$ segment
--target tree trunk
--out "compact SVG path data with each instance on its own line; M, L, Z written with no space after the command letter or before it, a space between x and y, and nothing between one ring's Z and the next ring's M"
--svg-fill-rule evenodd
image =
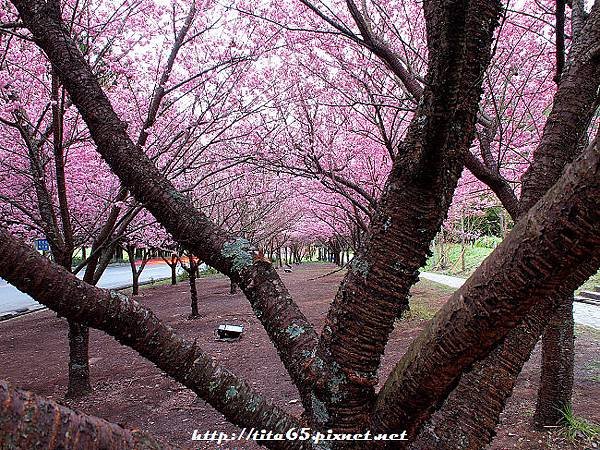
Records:
M198 297L196 283L196 277L197 271L196 273L197 268L193 264L190 257L190 265L189 277L190 293L191 309L191 313L188 319L194 319L199 317L198 304Z
M170 264L171 272L171 285L176 285L177 283L177 265L175 264L171 265Z
M237 293L237 288L238 290L237 284L233 281L231 279L230 286L230 295L233 295Z
M534 415L534 422L537 427L542 428L546 426L557 426L563 417L562 411L571 406L571 399L573 387L574 343L573 296L569 295L561 301L556 311L550 317L542 338L542 367L535 414Z
M139 450L169 450L168 446L161 444L149 435L138 430L130 430L96 417L83 414L52 401L41 398L29 392L13 388L4 381L0 381L0 402L3 406L2 417L0 421L0 441L8 446L3 448L24 449L59 448L63 449L84 450L132 449Z
M572 340L568 336L572 334L573 325L572 318L565 318L561 325L557 324L551 308L536 312L519 326L520 331L511 332L502 344L503 350L499 348L474 367L479 376L463 376L456 391L460 392L438 412L436 420L427 426L429 438L422 441L423 446L414 448L442 448L455 445L458 441L471 444L462 448L482 448L490 442L493 436L493 429L485 429L496 425L506 401L511 394L516 378L551 316L553 325L549 328L550 340L543 339L542 378L540 382L540 395L544 397L538 400L539 422L545 422L542 412L547 412L544 404L556 407L567 404L572 380ZM586 134L590 120L597 107L595 104L600 77L600 65L597 58L589 58L600 35L600 5L595 3L585 24L585 30L581 34L586 39L575 39L569 58L572 62L563 75L539 146L535 151L533 161L523 179L522 195L517 214L511 213L513 220L517 221L518 213L525 213L552 186L563 170L581 151L581 140ZM555 422L557 410L550 411L549 423ZM453 420L462 414L470 419L463 421ZM436 437L438 447L432 446L431 437ZM468 411L481 411L481 414L469 416ZM562 339L568 341L562 347L556 344ZM510 382L497 382L511 377L515 378ZM507 210L511 211L516 209L509 204ZM573 294L565 293L565 299ZM555 385L565 389L553 389ZM567 313L563 309L559 315Z
M88 327L70 320L68 321L69 329L68 337L69 341L69 379L68 388L66 396L70 398L76 398L84 396L92 391L89 375L89 359L88 355L89 341L89 329Z
M127 245L125 248L128 256L130 267L132 275L132 295L134 296L138 295L139 291L139 277L140 273L136 266L136 256L137 252L135 247L132 245Z
M451 448L458 450L478 450L486 447L492 440L495 435L495 429L507 401L510 396L523 365L528 359L545 326L545 316L553 309L546 304L536 308L536 312L528 316L521 325L509 333L504 344L498 347L484 360L475 364L471 370L462 375L460 382L441 407L432 417L409 447L410 450L445 450Z
M272 430L284 433L291 428L298 428L303 426L298 420L262 397L253 388L224 367L217 366L211 357L203 351L196 341L182 338L170 327L165 324L151 311L121 294L91 286L56 266L29 247L11 236L0 227L0 276L41 303L77 322L84 322L113 336L121 343L132 348L174 379L190 389L221 413L231 422L242 427ZM307 449L311 447L301 442L275 442L270 447L285 449ZM35 424L35 418L30 416L28 424ZM46 415L46 419L54 422L55 418ZM8 407L6 402L0 400L1 405ZM0 419L0 430L5 422Z
M600 154L595 141L574 163L567 167L557 182L529 212L519 220L509 235L441 309L398 364L379 393L376 420L387 430L396 429L417 430L421 421L427 420L432 408L447 396L456 385L461 374L477 361L485 358L493 348L506 339L511 330L531 312L534 306L569 294L597 271L600 261L600 213L588 204L600 201L600 183L597 178L600 173Z
M135 271L132 275L132 295L135 296L139 294L139 274L136 272Z

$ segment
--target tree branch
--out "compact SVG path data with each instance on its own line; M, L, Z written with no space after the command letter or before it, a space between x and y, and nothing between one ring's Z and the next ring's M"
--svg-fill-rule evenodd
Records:
M130 347L152 362L167 374L193 391L236 425L270 429L286 430L300 425L296 419L269 403L244 382L227 370L215 364L210 356L203 352L197 344L179 336L152 313L137 302L117 292L100 289L87 284L15 239L0 227L0 276L38 301L71 320L102 330L114 337L121 343Z
M126 187L132 192L136 199L146 207L176 240L206 262L234 280L244 292L276 348L283 363L300 392L306 394L311 386L307 379L313 376L307 372L307 360L317 341L317 336L312 325L297 306L273 267L261 260L255 261L256 253L253 246L247 240L233 236L211 222L207 216L194 208L189 199L180 193L152 163L139 147L132 142L126 132L126 125L120 120L80 52L69 36L60 19L49 15L45 3L34 0L14 0L14 4L38 45L44 50L86 123L101 155Z
M562 177L548 192L516 225L510 234L442 308L396 366L379 395L376 407L374 429L393 430L406 429L410 435L415 433L436 407L454 387L463 371L489 354L492 350L537 303L558 298L571 292L597 271L600 265L600 151L595 140L580 158L566 169ZM582 266L582 261L592 261Z
M144 432L126 429L97 417L82 414L52 401L44 399L29 392L14 388L4 381L0 381L0 438L0 442L7 444L12 448L67 448L75 450L115 450L120 449L143 450L167 450L172 448L163 444Z

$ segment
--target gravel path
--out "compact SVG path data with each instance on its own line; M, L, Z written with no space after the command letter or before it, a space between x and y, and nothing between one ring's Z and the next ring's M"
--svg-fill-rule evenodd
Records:
M577 302L574 302L574 319L576 323L585 325L600 329L600 307ZM463 278L428 272L421 272L420 277L433 281L437 283L456 288L459 288L466 280Z

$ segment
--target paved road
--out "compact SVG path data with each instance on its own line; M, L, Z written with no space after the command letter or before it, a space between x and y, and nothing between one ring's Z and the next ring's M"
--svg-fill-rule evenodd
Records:
M0 315L24 309L35 309L43 307L29 296L19 291L0 277ZM131 270L128 264L119 264L108 267L98 283L99 287L109 288L113 288L131 284ZM157 279L169 277L171 273L169 266L162 262L155 261L151 261L144 269L140 277L140 281L148 281L152 279ZM82 273L77 276L83 277Z
M573 314L575 322L581 324L593 327L600 330L600 307L577 302L574 302L574 312ZM425 272L421 272L420 277L448 286L456 288L460 287L466 280L462 278L440 274Z

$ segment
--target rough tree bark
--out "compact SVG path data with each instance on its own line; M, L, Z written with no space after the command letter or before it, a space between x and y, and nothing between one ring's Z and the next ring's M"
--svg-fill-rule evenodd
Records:
M316 362L333 368L334 381L323 384L313 400L313 409L321 412L320 423L339 429L366 428L375 400L374 388L381 359L396 317L406 308L410 288L418 279L418 269L425 264L431 242L444 220L463 166L461 157L471 144L474 134L483 73L489 62L492 37L500 10L499 2L491 1L424 1L429 49L437 49L430 52L426 87L405 139L399 149L368 234L352 262L330 309L318 348Z
M558 181L548 192L515 226L513 230L467 281L442 308L396 366L379 394L374 421L374 428L392 430L400 428L415 432L446 397L456 385L462 371L487 356L530 311L533 306L568 295L595 272L600 264L600 210L590 209L590 204L600 203L600 152L595 140L580 157L568 167Z
M4 381L0 381L0 403L3 407L0 417L0 442L3 449L38 449L50 450L67 448L73 450L119 450L123 449L156 450L167 450L172 447L162 444L147 434L137 430L130 430L96 417L83 414L72 410L55 402L43 399L28 392L14 388Z
M546 325L542 340L542 367L534 417L534 424L541 428L545 426L557 426L563 418L563 413L571 404L574 379L574 331L573 308L573 294L569 293L562 298L558 306L551 314L546 316Z
M119 293L98 288L87 284L72 274L48 260L0 228L0 276L24 292L28 293L38 301L71 320L102 330L116 338L119 342L130 347L152 362L167 374L190 389L221 413L231 422L240 426L253 427L260 429L281 430L302 426L297 420L273 405L256 393L250 386L226 369L216 365L210 356L203 352L196 342L187 340L179 336L168 326L162 323L153 313L134 301ZM272 442L274 448L283 448L291 443ZM303 443L297 443L293 448L303 448Z
M415 449L441 449L460 444L459 449L481 449L490 442L494 435L493 431L506 402L510 396L518 375L546 326L541 380L535 417L535 423L543 425L556 424L561 417L560 409L569 404L572 390L572 353L573 347L572 292L565 294L556 307L550 304L535 308L530 317L509 334L504 343L487 358L474 366L471 371L463 375L459 385L411 447ZM594 4L582 34L588 38L577 40L569 56L570 63L564 74L554 99L552 111L546 124L540 144L534 153L533 162L526 176L519 209L514 218L526 211L547 191L566 166L580 151L580 142L596 109L595 103L600 80L600 60L593 53L600 39L600 5ZM481 411L476 415L468 414L474 410Z

